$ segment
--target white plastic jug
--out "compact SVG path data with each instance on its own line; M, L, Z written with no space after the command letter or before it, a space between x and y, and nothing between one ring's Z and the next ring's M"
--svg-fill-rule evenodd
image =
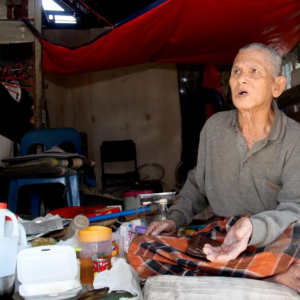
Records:
M19 234L19 228L16 216L11 212L7 210L7 203L0 203L0 278L8 276L15 274L17 257L18 248ZM5 223L5 218L6 216L10 217L13 223L13 228L11 234L6 235L4 231Z
M28 248L29 248L32 246L31 244L27 242L26 234L24 226L20 223L18 221L19 234L18 249L18 253L22 250ZM11 235L14 227L14 224L10 217L6 217L5 225L4 230L4 236ZM15 293L19 291L20 281L19 282L17 275L15 278L14 289L14 291ZM0 298L1 300L1 296Z

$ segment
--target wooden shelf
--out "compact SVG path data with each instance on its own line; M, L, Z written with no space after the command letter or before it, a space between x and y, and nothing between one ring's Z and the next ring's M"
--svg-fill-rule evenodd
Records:
M23 22L19 21L15 21L2 19L0 22L0 44L13 44L30 43L34 43L34 72L35 84L34 95L35 117L35 128L41 128L41 110L43 97L42 78L42 47L39 41ZM34 15L35 25L36 29L40 32L42 31L42 0L34 0Z

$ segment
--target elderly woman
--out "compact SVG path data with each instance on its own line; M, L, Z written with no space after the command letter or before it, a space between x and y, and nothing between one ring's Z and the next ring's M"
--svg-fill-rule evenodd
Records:
M169 209L168 221L152 222L147 231L146 235L167 235L172 236L181 227L188 224L192 221L193 216L201 212L210 204L215 215L225 217L250 215L251 216L238 218L234 224L226 225L227 234L221 247L216 247L206 244L203 249L206 259L213 263L206 263L205 273L209 273L207 267L214 268L215 263L225 263L236 259L249 245L266 251L266 247L278 239L289 227L292 223L300 220L300 124L290 119L278 109L274 99L280 96L284 89L287 79L281 75L282 61L278 53L271 48L261 44L251 44L242 48L237 55L233 64L230 80L233 102L237 110L228 111L216 114L207 121L201 133L198 156L198 163L195 169L189 173L187 181L180 193L180 201ZM280 272L288 271L280 276L272 277L273 281L285 284L297 289L300 285L294 282L287 284L289 276L300 277L300 267L287 265ZM147 254L136 249L133 244L129 252L130 261L142 276L145 269L136 263L134 256L139 255L145 263ZM270 272L266 276L279 274ZM162 258L160 266L165 262ZM184 251L186 244L180 251ZM153 260L157 259L156 255Z

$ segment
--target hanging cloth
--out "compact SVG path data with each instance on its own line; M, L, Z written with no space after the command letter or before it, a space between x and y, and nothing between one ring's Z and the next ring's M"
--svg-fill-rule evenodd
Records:
M238 50L247 44L255 42L266 44L273 47L283 55L292 49L300 40L300 0L254 0L250 1L238 0L202 0L159 0L104 32L92 41L79 47L70 48L52 43L40 34L28 20L24 20L31 30L36 34L43 46L43 70L54 73L67 74L77 74L95 71L122 67L152 61L170 63L205 64L231 64Z

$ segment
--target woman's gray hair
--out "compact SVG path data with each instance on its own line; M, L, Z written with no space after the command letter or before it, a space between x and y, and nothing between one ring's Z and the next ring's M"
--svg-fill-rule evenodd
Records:
M282 75L282 63L283 65L282 59L278 52L272 48L263 44L257 43L253 43L242 47L239 51L239 53L244 51L247 50L259 50L264 51L268 53L270 57L270 60L271 72L274 78Z

